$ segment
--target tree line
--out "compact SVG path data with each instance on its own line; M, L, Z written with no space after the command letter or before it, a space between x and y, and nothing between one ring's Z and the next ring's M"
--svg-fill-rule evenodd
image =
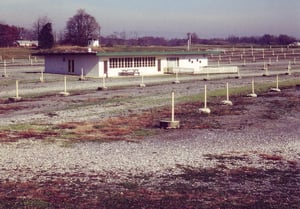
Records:
M52 48L55 44L64 45L68 45L87 46L89 40L100 39L103 46L110 47L117 45L151 46L179 46L186 45L189 36L192 44L220 45L224 44L244 44L267 45L287 45L297 41L294 37L283 34L277 36L268 34L261 36L243 36L245 37L230 36L227 38L217 38L207 39L199 38L196 33L188 33L186 38L181 38L167 39L163 37L146 36L142 37L136 36L132 38L126 38L125 32L121 33L116 33L106 36L100 36L100 25L93 16L87 13L83 9L79 9L76 14L67 21L65 30L58 36L53 33L51 20L47 17L38 18L38 19L33 25L33 29L27 29L20 27L0 23L0 47L14 46L17 40L39 40L39 48Z

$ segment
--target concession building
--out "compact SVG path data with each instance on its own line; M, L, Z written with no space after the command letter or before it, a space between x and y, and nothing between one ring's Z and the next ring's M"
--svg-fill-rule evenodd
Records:
M36 54L45 58L45 73L65 74L72 75L82 75L89 77L103 77L101 76L113 77L131 75L158 75L166 73L201 73L201 70L208 65L207 55L213 52L209 51L156 51L120 52L95 52L91 50L86 51L70 52L43 52Z

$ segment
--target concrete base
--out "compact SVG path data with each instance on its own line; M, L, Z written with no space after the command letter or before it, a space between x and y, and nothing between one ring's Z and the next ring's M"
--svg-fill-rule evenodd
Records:
M241 79L242 77L238 75L239 76L235 76L236 79Z
M176 129L180 128L180 121L173 121L165 120L161 120L160 123L160 128L171 129Z
M87 79L83 77L84 78L80 78L77 80L82 81L86 81Z
M3 73L2 77L7 78L9 76L4 74Z
M223 100L221 103L224 105L232 106L233 105L232 101L228 100Z
M68 92L60 92L59 95L64 96L69 96L71 94Z
M178 80L176 80L171 83L175 84L179 84L181 82Z
M11 97L7 99L10 101L8 102L18 102L22 100L22 98L20 97Z
M247 97L251 97L256 98L257 96L257 94L253 93L249 94L248 93Z
M146 87L147 86L143 83L142 83L138 86L142 88Z
M266 73L261 76L265 77L269 76L268 72L266 75Z
M105 86L103 87L98 87L97 90L102 91L104 91L108 89L109 88Z
M286 72L285 75L291 75L293 73L290 72Z
M210 114L211 112L212 111L208 108L200 108L199 111L201 113Z
M280 92L282 91L278 88L271 88L270 91L273 92Z

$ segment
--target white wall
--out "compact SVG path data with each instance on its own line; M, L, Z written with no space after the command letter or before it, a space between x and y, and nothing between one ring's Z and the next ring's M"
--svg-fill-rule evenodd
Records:
M192 72L199 70L199 68L205 67L208 66L208 59L203 57L201 58L197 56L186 56L182 57L179 57L179 65L176 67L169 67L168 64L167 58L164 58L162 62L163 68L165 72L172 73L181 71L183 72L187 71ZM181 69L183 70L180 70Z
M103 58L99 57L94 54L80 54L76 55L45 55L45 73L67 74L76 75L81 75L81 69L83 69L84 75L92 77L102 77L104 73L104 62L107 61L107 65L108 77L117 77L124 70L131 70L136 69L143 75L157 75L162 74L168 70L168 64L167 57L157 57L155 63L155 67L143 67L121 68L110 68L109 58ZM208 58L200 58L197 56L186 56L184 57L179 57L179 68L182 68L194 70L199 70L199 68L204 67L208 65ZM68 60L74 60L74 72L68 72ZM161 72L158 71L158 62L159 58L161 61Z
M116 77L124 70L138 70L141 76L142 75L155 75L162 74L164 73L163 68L161 68L161 72L158 72L158 62L156 58L156 63L155 67L130 67L118 68L110 68L109 58L100 58L99 67L99 73L101 77L103 76L104 72L104 62L107 61L108 75L106 76L111 77Z
M207 66L208 64L208 60L207 58L191 57L182 57L181 59L180 57L179 63L179 67L188 68L199 69L201 67Z
M84 75L91 76L99 76L99 70L98 65L99 59L97 56L87 55L46 55L45 58L45 73L67 74L76 75L81 75L81 69L83 69L83 71ZM68 60L74 60L74 72L68 72Z

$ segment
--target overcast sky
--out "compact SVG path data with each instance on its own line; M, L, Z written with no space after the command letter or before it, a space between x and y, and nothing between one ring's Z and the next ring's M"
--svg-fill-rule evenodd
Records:
M0 5L0 22L8 24L31 28L34 22L40 17L46 16L52 20L54 30L58 32L64 28L68 19L77 13L77 9L85 9L86 12L95 17L98 22L101 26L101 31L103 35L108 35L114 32L121 32L125 31L129 34L161 36L168 38L178 37L179 38L186 37L186 32L195 32L201 38L227 37L231 35L242 36L262 35L266 33L276 35L285 34L300 38L300 0L1 0Z

